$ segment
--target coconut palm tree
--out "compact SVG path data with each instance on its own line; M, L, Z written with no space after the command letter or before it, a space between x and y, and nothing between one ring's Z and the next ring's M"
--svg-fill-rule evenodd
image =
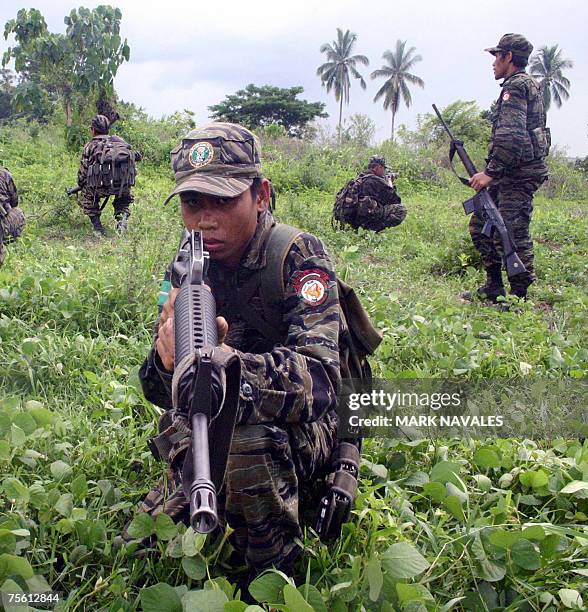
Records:
M394 140L394 133L395 117L400 105L401 97L408 109L411 105L412 99L408 84L424 87L424 81L419 77L409 72L417 62L422 61L422 57L413 53L417 50L413 46L405 52L406 41L397 40L394 52L387 50L382 57L388 63L371 73L371 78L386 78L386 80L374 97L374 103L383 97L383 106L385 110L390 109L392 114L391 139Z
M356 68L356 64L369 65L369 59L363 55L351 55L358 36L346 29L345 33L337 27L337 40L323 44L320 48L320 52L326 54L328 61L317 68L317 74L329 93L333 89L335 93L335 98L339 103L339 112L338 133L340 138L341 131L343 103L349 104L350 75L359 80L361 87L366 90L366 82Z
M569 98L570 81L563 74L563 70L569 68L573 68L573 61L562 58L562 50L558 48L558 44L550 47L546 46L541 47L537 53L531 58L530 69L530 73L533 77L537 78L540 84L543 96L545 112L549 111L552 99L558 108L562 106L563 102Z

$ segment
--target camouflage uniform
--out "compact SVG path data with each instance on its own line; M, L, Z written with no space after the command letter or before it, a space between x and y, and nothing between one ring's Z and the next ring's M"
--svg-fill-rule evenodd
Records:
M509 278L514 295L525 296L527 287L536 279L533 263L533 245L529 230L532 212L533 195L547 178L547 166L545 162L549 144L549 134L545 127L546 119L540 87L536 81L522 69L505 79L501 85L502 90L493 113L492 131L485 174L495 179L489 190L510 232L517 252L528 272ZM499 279L503 260L502 242L496 232L491 239L481 234L484 220L473 214L470 223L470 231L474 244L480 252L486 271L496 270ZM511 50L515 56L517 51L527 58L533 47L522 36L509 34L503 37L496 48L487 49L492 53Z
M310 234L302 233L295 240L283 263L284 300L281 306L283 320L288 328L279 342L270 342L245 318L244 310L263 317L264 305L259 284L246 301L235 298L236 293L265 267L268 259L267 239L275 223L270 211L259 214L255 233L236 270L230 270L211 259L209 270L209 282L217 304L217 313L228 320L229 330L224 343L233 349L241 362L241 374L237 423L232 440L223 489L219 495L219 514L234 530L231 536L233 546L245 555L248 564L255 572L274 565L288 572L301 549L294 539L302 537L299 500L302 485L315 481L326 468L336 439L337 419L335 412L337 393L341 383L338 342L341 324L336 278L333 266L322 242ZM203 181L201 188L235 195L245 190L253 175L232 174L230 181L213 173L222 171L207 163L211 156L217 159L217 144L225 165L234 172L239 161L257 155L257 140L243 141L243 134L251 134L239 126L219 123L193 131L198 135L191 140L191 133L172 154L178 190L186 186L186 181ZM182 489L178 472L179 459L189 442L189 430L185 421L173 410L170 391L172 375L164 369L155 347L157 324L154 345L139 373L146 399L168 410L160 423L160 430L167 428L174 441L167 475L140 505L139 510L157 514L163 511L179 519L186 519L189 502ZM312 300L304 290L309 280L319 278L323 293L321 299ZM179 284L170 267L165 275L174 287ZM211 134L218 129L221 143ZM191 172L189 163L202 170Z
M351 225L355 228L360 227L378 232L390 227L398 225L403 221L406 215L406 209L402 203L395 186L390 184L386 179L375 174L370 170L366 170L358 176L357 180L361 181L358 205L355 222Z
M0 167L0 266L3 262L6 255L6 251L5 244L18 237L22 232L25 222L24 216L21 210L18 206L18 193L12 175L7 169Z
M110 136L99 134L92 138L92 140L86 144L83 150L78 173L78 184L82 189L82 200L81 205L85 214L91 217L100 217L101 213L100 204L100 200L109 194L98 188L91 188L86 185L89 167L94 163L98 163L102 150L102 139L107 138L121 142L125 142L123 139L115 135ZM130 211L129 206L134 200L134 199L129 189L125 189L120 195L115 195L113 200L114 216L117 220L125 216L130 216Z

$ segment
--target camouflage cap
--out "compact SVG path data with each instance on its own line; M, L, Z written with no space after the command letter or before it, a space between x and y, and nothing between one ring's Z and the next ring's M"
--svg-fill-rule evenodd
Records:
M500 51L505 52L511 51L515 55L527 59L533 50L533 46L523 35L514 33L507 33L501 37L497 46L484 49L493 55Z
M241 125L221 122L213 122L193 130L183 138L181 143L171 151L171 162L175 175L176 187L164 203L165 204L174 196L182 192L193 191L219 197L236 197L250 187L254 178L261 177L260 146L257 137L250 131Z
M104 115L99 115L94 116L91 122L91 126L97 133L102 134L107 134L109 130L110 126L110 122L108 118Z

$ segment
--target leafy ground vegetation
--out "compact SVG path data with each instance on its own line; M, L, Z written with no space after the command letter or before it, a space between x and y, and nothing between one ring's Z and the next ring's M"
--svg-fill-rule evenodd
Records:
M51 128L37 129L5 128L0 136L3 162L14 174L30 222L0 272L0 583L5 593L50 588L62 594L61 610L234 611L271 609L292 611L397 610L541 610L586 609L588 602L588 443L575 440L400 441L378 440L366 442L360 489L353 517L339 541L326 547L309 530L304 541L305 552L293 578L271 571L249 586L257 606L241 602L242 573L226 564L230 549L222 538L209 541L163 516L134 518L132 529L136 536L153 535L153 551L143 555L113 548L113 540L134 514L134 507L164 470L145 448L159 415L140 393L136 372L149 347L160 277L176 246L181 224L176 206L160 206L173 183L170 168L148 161L141 166L129 233L117 237L107 209L108 238L98 240L65 188L74 184L78 158L65 150ZM266 170L278 189L278 218L323 236L336 261L339 274L357 289L385 338L373 364L379 377L501 377L584 378L588 372L587 209L585 179L555 158L552 181L536 200L534 231L539 280L528 302L513 304L508 312L460 301L460 290L476 288L482 279L460 203L467 195L429 149L417 155L389 144L383 148L400 174L398 185L410 212L403 226L380 234L333 232L329 217L335 191L360 169L370 151L347 145L334 149L274 137L265 139Z

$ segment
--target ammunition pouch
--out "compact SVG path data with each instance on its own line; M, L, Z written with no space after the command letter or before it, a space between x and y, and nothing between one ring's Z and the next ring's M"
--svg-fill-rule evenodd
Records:
M551 144L551 136L549 128L538 127L529 131L530 138L532 143L534 159L542 159L548 155Z
M319 513L316 524L316 531L323 540L335 539L340 536L342 525L349 520L352 507L357 492L360 456L360 452L357 446L351 442L341 441L332 454L331 471L326 480L327 491L320 502Z

